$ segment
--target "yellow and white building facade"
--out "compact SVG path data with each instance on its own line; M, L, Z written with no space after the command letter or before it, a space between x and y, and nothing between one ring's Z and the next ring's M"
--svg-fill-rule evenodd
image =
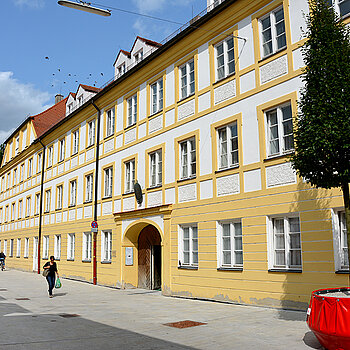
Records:
M308 0L228 0L208 2L208 11L162 45L139 38L130 52L123 51L115 62L115 80L100 91L88 91L81 87L67 98L65 117L38 137L30 120L8 138L0 173L0 249L6 253L6 267L35 272L52 254L56 258L61 276L121 288L160 288L165 295L201 298L237 303L298 309L306 309L312 289L346 286L349 274L342 195L340 189L326 190L313 188L296 175L291 166L290 157L293 151L292 119L296 117L303 65L301 50L304 16L309 10ZM135 198L134 185L136 180L142 190L142 200ZM337 0L334 5L347 22L341 0ZM91 222L97 218L98 233L91 232Z

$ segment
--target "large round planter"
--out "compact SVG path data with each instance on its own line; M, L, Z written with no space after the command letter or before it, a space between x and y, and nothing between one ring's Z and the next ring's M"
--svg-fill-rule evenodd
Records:
M313 332L323 347L329 350L350 350L350 288L345 287L341 288L324 289L313 291L308 311L307 322L309 327Z

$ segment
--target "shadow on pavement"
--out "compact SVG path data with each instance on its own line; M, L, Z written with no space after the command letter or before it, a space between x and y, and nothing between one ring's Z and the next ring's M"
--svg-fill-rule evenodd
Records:
M310 332L305 333L303 340L305 344L306 345L313 349L325 350L325 349L319 342L316 337L313 333L314 332L308 331Z
M68 294L67 292L62 292L60 293L54 293L54 297L59 297L64 296Z
M278 318L281 319L289 321L306 321L306 312L302 311L286 310L280 309L282 310L278 310Z

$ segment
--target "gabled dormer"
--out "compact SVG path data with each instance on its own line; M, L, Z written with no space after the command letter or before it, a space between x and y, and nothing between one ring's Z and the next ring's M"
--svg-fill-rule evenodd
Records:
M127 71L127 67L130 65L131 61L131 57L130 52L124 50L120 50L114 63L115 73L115 79L120 77L122 75Z
M102 90L99 88L81 84L78 87L78 88L76 93L70 93L67 101L66 108L66 115L68 115L81 106L93 96L97 94L97 93Z
M75 98L76 94L74 93L70 93L67 100L66 107L66 115L70 114L74 109L75 105Z

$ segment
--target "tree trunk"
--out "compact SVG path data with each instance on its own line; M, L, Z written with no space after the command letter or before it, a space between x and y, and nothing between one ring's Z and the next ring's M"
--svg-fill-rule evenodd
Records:
M343 196L345 211L346 224L347 232L347 238L348 254L348 258L349 270L350 268L350 250L349 252L350 244L350 206L349 191L349 187L348 183L342 185ZM350 272L349 274L349 279L348 281L350 287Z

